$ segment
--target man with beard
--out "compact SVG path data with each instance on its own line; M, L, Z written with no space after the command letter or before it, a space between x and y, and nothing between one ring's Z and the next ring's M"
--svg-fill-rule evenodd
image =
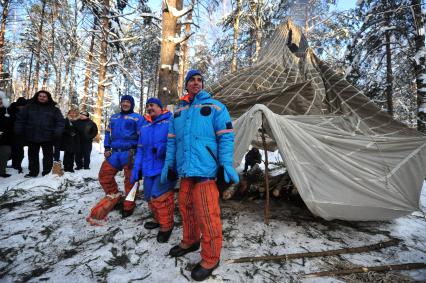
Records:
M28 143L29 173L24 176L28 178L38 176L40 168L39 167L39 152L41 146L43 153L43 167L42 174L43 176L49 174L53 165L53 145L54 141L60 139L64 130L65 122L60 110L55 106L57 102L54 102L50 93L45 90L39 90L29 102L27 106L20 111L17 116L17 120L15 124L15 134L24 138Z

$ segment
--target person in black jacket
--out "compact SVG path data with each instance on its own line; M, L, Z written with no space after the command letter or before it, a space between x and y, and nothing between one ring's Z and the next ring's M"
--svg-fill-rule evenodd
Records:
M93 121L89 119L89 113L86 111L80 111L80 119L74 123L78 131L80 139L80 146L79 150L76 154L76 170L85 169L89 169L90 163L90 156L92 149L92 140L98 135L98 130L97 126Z
M243 171L243 172L247 172L249 165L251 169L256 163L258 163L260 164L262 162L262 158L260 153L258 149L255 147L253 147L245 156L245 167Z
M0 90L0 177L6 178L12 176L6 173L6 169L7 163L11 154L11 148L13 132L13 123L9 113L8 112L7 107L9 106L9 102L5 94Z
M61 148L64 152L63 163L65 172L74 172L73 167L74 169L74 162L76 154L80 151L80 140L79 133L75 124L78 119L78 110L72 109L68 112L68 116L65 120L65 128L64 132L62 136Z
M11 158L12 160L12 168L16 169L20 173L22 173L22 168L21 164L24 157L24 150L25 142L23 137L22 136L14 135L13 138ZM14 102L10 105L9 109L9 113L11 116L13 123L14 124L15 124L17 116L17 115L24 107L27 103L27 100L23 97L19 97L16 102Z
M61 137L64 130L64 119L59 108L55 107L56 103L54 102L50 93L45 90L39 90L33 97L25 108L18 113L17 119L15 125L15 133L18 135L23 136L28 143L29 173L24 177L36 177L39 172L39 151L41 146L43 153L43 169L42 174L43 176L50 173L53 165L53 142Z

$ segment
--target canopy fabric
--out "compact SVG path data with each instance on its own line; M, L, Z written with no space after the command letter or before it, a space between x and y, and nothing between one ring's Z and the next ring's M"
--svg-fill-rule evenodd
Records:
M224 76L208 90L218 99L226 105L233 118L238 118L234 126L236 134L235 164L241 161L262 124L261 113L266 116L265 126L271 138L275 141L282 156L288 167L288 171L302 198L312 212L326 219L368 220L391 219L418 210L420 190L426 173L425 150L426 139L424 135L395 120L361 92L348 82L343 74L318 58L309 47L299 27L289 21L279 26L262 51L257 62L251 66Z
M234 126L236 130L234 160L242 160L252 140L256 138L257 132L264 118L264 126L270 137L274 139L290 175L302 198L311 212L325 219L362 220L387 220L408 214L419 209L419 201L426 165L426 142L424 136L377 136L368 134L368 126L354 116L314 115L302 115L298 116L280 115L274 113L264 105L256 105L235 121Z

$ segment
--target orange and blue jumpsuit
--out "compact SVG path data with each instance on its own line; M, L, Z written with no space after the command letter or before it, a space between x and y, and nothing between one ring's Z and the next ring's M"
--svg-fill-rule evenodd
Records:
M113 195L119 193L118 186L115 180L115 176L118 171L124 170L125 179L124 180L125 192L126 196L130 191L132 187L130 180L132 169L132 163L133 155L136 150L139 134L139 130L141 126L142 116L136 113L116 113L111 116L109 124L105 132L104 146L106 151L111 150L112 154L102 163L99 173L99 182L107 195ZM136 206L134 202L125 203L124 210L132 210Z
M172 113L166 109L161 115L153 119L148 115L144 115L139 137L136 155L131 180L132 184L139 179L139 171L143 177L144 198L147 202L155 218L160 225L161 231L168 231L173 228L174 222L174 187L176 183L168 181L164 183L159 182L166 155L167 139L169 124L172 118Z
M170 123L165 164L162 172L161 181L166 183L168 170L175 170L181 179L178 201L183 223L183 237L181 245L189 247L201 240L201 248L202 266L208 269L212 268L219 262L222 243L222 231L219 202L219 194L215 180L219 167L224 167L225 173L238 183L238 174L232 166L234 141L234 135L232 123L229 113L224 105L211 97L209 93L202 89L191 102L188 96L183 97L175 110L173 122Z

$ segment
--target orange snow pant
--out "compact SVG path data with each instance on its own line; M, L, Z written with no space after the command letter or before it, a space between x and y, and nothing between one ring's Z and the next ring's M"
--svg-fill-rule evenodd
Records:
M106 194L115 194L119 192L117 183L115 180L115 175L120 171L115 168L106 160L102 164L98 175L99 181L102 187ZM132 188L132 184L130 182L131 175L132 171L127 164L123 167L124 171L124 178L125 198ZM129 211L134 209L135 205L135 201L124 201L123 205L123 209Z
M190 246L200 241L200 232L201 234L201 254L202 260L201 265L205 268L209 269L214 267L219 261L222 244L222 229L220 216L219 197L218 189L214 180L208 180L197 183L191 178L182 178L178 201L179 207L183 222L183 239L181 244L186 247Z
M148 202L149 207L154 215L154 219L159 223L161 231L168 231L172 229L174 225L174 206L175 208L174 199L174 191L170 191L165 193L158 198L152 199Z

